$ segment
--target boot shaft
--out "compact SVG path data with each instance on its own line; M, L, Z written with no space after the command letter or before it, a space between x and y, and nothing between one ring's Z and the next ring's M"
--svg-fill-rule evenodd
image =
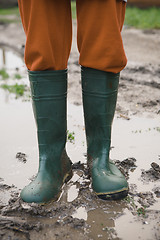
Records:
M99 153L101 148L101 155L103 151L103 153L107 154L109 159L109 154L111 139L111 133L112 123L115 111L116 106L118 89L119 81L119 73L117 74L112 73L108 72L104 72L99 70L82 67L82 85L83 99L84 113L86 133L87 138L88 154L96 157Z
M55 144L61 141L65 142L67 125L66 114L67 82L67 70L61 70L59 71L29 71L29 77L31 89L32 100L33 110L37 127L38 142L41 148L45 144L49 145L50 144Z

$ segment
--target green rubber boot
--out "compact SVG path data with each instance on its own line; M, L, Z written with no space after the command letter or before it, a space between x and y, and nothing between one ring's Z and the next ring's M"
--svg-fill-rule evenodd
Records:
M39 148L39 168L38 173L35 179L27 186L23 189L20 196L26 202L44 203L52 200L56 200L61 192L61 188L64 182L72 177L72 173L71 162L68 157L65 150L66 136L67 125L66 116L66 107L67 85L67 70L59 70L57 71L29 71L29 77L31 88L32 99L33 109L37 127L38 142Z
M83 101L85 124L86 133L87 141L87 148L88 164L89 170L92 180L92 187L95 193L101 198L107 200L115 200L120 199L126 196L128 192L128 185L126 180L124 176L109 158L110 147L111 141L111 128L116 106L117 96L119 81L119 73L117 74L111 73L89 68L82 67L81 71L82 77L82 83Z

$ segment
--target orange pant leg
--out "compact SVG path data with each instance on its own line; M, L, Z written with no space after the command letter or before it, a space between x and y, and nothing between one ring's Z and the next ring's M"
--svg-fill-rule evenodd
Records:
M68 57L70 53L72 36L72 26L71 11L70 0L18 0L19 6L22 22L26 36L25 57L25 62L28 69L32 71L45 70L62 70L67 68Z
M121 30L124 22L126 3L120 0L77 0L77 25L78 47L80 54L79 62L82 66L110 72L117 73L121 71L126 65L127 61L124 50L123 45L121 34Z

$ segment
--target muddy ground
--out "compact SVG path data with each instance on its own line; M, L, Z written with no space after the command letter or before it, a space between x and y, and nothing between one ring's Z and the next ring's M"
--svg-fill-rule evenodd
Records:
M0 239L4 240L8 239L15 240L32 239L115 239L142 239L147 240L160 239L160 153L159 149L160 129L160 30L154 30L146 31L129 28L125 26L122 33L128 61L127 67L122 71L116 113L113 128L113 135L111 156L129 181L130 189L128 197L122 201L108 202L98 199L92 191L90 181L87 176L86 161L86 148L82 110L80 79L80 67L78 63L78 54L76 44L76 24L74 20L73 44L68 66L69 70L68 119L68 129L76 135L74 141L68 141L67 148L70 157L73 162L74 175L68 184L64 186L61 196L57 202L41 205L24 203L19 197L20 189L26 185L36 172L38 164L37 160L37 152L35 135L36 131L34 125L31 107L27 97L16 98L12 94L0 89L0 105L2 112L0 122L1 138L0 142L1 162L2 166L0 172ZM23 57L25 38L21 24L0 24L0 55L15 53L17 58ZM25 82L27 86L26 71L23 63L19 63L18 67L11 68L7 65L11 77L14 72L22 74L22 79L17 81ZM4 63L0 63L1 67L5 67Z

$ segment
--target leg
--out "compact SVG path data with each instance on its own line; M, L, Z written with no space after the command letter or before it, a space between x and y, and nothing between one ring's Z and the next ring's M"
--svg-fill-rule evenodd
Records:
M111 131L116 105L119 80L119 71L123 69L126 64L126 59L123 47L121 35L121 30L123 25L125 9L125 3L121 1L111 0L95 0L91 1L87 0L82 1L78 0L77 1L78 33L78 46L80 53L80 63L82 66L82 81L83 101L87 144L88 164L92 181L92 186L94 191L100 198L107 199L119 199L125 197L128 191L128 185L125 178L109 158L111 139Z
M119 80L119 73L115 74L94 69L82 67L82 80L83 102L84 109L85 125L87 140L87 145L88 165L92 179L92 187L95 192L100 198L107 199L118 199L122 198L126 196L128 191L128 185L125 178L122 174L109 158L110 147L111 141L111 133L112 123L115 111L117 96Z
M37 127L38 142L39 148L39 169L36 178L27 186L21 191L21 197L24 201L29 202L43 203L57 198L61 190L63 183L72 176L71 162L68 157L65 150L67 124L66 117L67 78L67 72L66 68L71 45L71 19L70 0L63 0L59 2L55 0L38 1L26 0L19 0L19 4L22 21L26 35L25 61L28 68L32 99L33 109Z
M71 47L72 31L71 11L70 0L63 0L59 1L55 0L44 0L46 1L38 0L26 0L18 0L19 6L22 22L26 36L25 57L25 61L28 69L32 71L53 70L62 70L67 68L67 63Z
M59 195L62 186L64 182L72 177L71 162L67 156L65 149L66 137L67 124L66 117L66 108L67 86L67 70L58 70L54 71L29 71L29 77L31 88L33 109L37 128L38 143L39 149L39 168L38 173L35 179L27 186L23 189L21 193L21 197L24 201L29 202L43 203L52 200L50 199L56 200Z
M77 0L77 16L78 26L77 30L78 42L78 47L80 54L79 64L83 66L109 72L117 73L121 71L126 65L127 61L124 50L123 45L121 34L121 30L123 25L124 20L126 3L122 1L118 0L82 0Z

